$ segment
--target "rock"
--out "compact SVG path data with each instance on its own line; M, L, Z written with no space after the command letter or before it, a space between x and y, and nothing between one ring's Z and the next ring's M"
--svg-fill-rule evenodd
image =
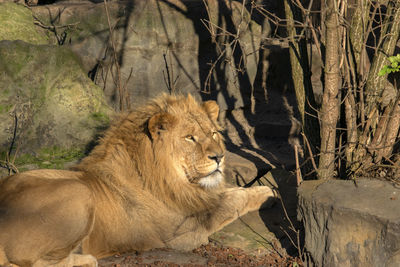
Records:
M229 145L227 147L227 151L225 155L225 167L224 172L226 181L230 184L239 186L243 186L249 183L254 183L256 178L260 179L270 171L275 172L280 169L278 166L286 166L290 170L294 164L291 156L288 156L287 142L284 144L275 140L271 140L266 147L267 152L252 148L240 147ZM276 157L267 157L268 153L272 155L276 155Z
M0 3L14 3L23 4L26 2L23 0L0 0Z
M41 157L43 161L49 160L53 154L64 152L74 155L76 147L83 151L86 145L92 140L99 129L107 125L112 111L105 102L102 90L94 84L84 73L78 59L74 53L67 48L48 45L35 45L19 41L0 41L0 103L0 153L7 153L12 143L14 147L13 152L18 151L18 157L25 153L39 157L42 152L51 155Z
M110 1L108 7L112 27L115 27L113 33L117 56L121 69L122 83L127 83L131 104L135 106L162 92L168 92L167 83L168 78L167 69L168 64L171 83L175 86L175 91L184 93L188 92L206 99L210 98L218 99L222 109L242 107L249 104L252 87L257 72L258 56L262 34L261 26L254 22L245 8L241 19L242 4L235 1L229 2L213 0L209 2L210 19L203 0L189 1L159 1L153 0L145 1L138 0L134 1ZM72 2L67 1L45 6L32 7L33 12L45 25L76 25L65 29L65 43L82 58L86 70L98 84L105 87L105 93L109 102L118 107L118 94L116 93L114 79L109 71L113 64L113 50L110 46L108 21L103 3L88 3L88 1ZM212 38L206 26L208 19L215 25L213 30L217 31L216 26L231 32L240 32L239 37L240 43L229 45L231 38ZM207 79L210 69L210 62L215 62L220 54L216 46L226 50L223 59L215 72ZM236 76L229 62L245 70L245 74ZM213 90L211 94L204 91L209 81ZM266 24L265 33L271 29Z
M360 179L356 184L352 181L337 180L321 181L304 181L298 189L299 199L298 217L303 221L305 230L305 247L311 257L308 266L339 266L344 267L349 266L388 266L392 267L400 266L400 190L385 181Z
M48 44L49 42L48 37L40 30L34 25L33 20L32 13L29 8L19 4L11 3L0 3L0 19L1 23L0 32L0 40L20 40L34 44Z
M268 254L275 249L274 247L274 243L279 244L275 241L276 239L274 233L267 228L259 212L251 212L241 217L214 234L209 238L210 240L227 247L241 248L246 253L254 255L263 255Z
M264 123L257 125L257 131L255 131L255 136L257 137L270 138L283 139L287 140L289 135L290 135L290 131L292 126L288 123L272 122L270 123Z
M250 182L257 177L258 172L257 167L255 163L249 159L241 156L237 153L238 151L234 152L226 151L225 160L225 170L224 168L225 179L228 183L233 185L242 186Z
M288 234L292 240L296 240L296 236L289 229L290 223L289 218L295 227L299 228L296 218L296 210L297 204L296 187L297 189L296 179L291 173L282 169L275 168L259 179L253 186L262 185L278 188L283 200L282 202L278 200L272 207L266 207L259 211L248 213L225 227L211 236L210 239L224 246L238 248L252 255L264 255L270 253L272 250L277 251L282 255L287 255L287 252L293 252L293 247L289 238ZM282 203L284 203L287 215L285 213Z

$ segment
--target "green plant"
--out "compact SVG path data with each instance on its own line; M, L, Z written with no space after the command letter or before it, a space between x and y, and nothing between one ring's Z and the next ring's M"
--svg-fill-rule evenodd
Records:
M392 56L388 58L391 64L390 65L386 65L379 71L378 75L381 76L395 72L399 72L400 70L400 54L395 55L397 56Z

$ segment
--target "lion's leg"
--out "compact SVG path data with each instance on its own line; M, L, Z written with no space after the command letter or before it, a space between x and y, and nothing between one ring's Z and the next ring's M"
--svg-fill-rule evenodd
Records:
M205 218L200 227L198 220L194 217L187 217L179 226L172 239L165 241L166 246L172 248L180 250L190 250L208 242L208 237L215 232L221 229L241 216L251 211L257 210L273 201L277 195L273 190L266 186L256 186L258 187L246 188L230 188L226 189L220 202L220 206L209 215L209 217Z
M68 266L75 266L94 267L98 267L98 264L96 259L94 256L86 254L86 255L75 254L71 254L70 257L70 263L72 263Z
M277 195L276 191L266 186L256 186L249 188L229 188L225 191L222 199L221 204L217 211L211 216L208 229L210 234L215 232L221 229L241 216L247 213L252 211L259 210L262 206L270 204L274 202Z

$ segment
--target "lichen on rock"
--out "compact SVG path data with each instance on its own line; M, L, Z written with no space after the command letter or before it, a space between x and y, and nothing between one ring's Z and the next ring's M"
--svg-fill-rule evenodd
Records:
M27 153L33 155L46 148L58 147L60 151L79 148L84 151L86 145L93 139L99 128L103 128L109 121L108 116L112 114L111 108L106 104L102 89L97 86L90 80L82 69L80 62L74 53L67 48L49 45L35 45L20 41L0 41L0 95L0 147L0 153L8 150L14 138L14 148L18 147L19 156Z
M49 43L47 36L43 32L39 31L34 24L32 13L29 8L18 4L8 2L6 3L0 3L0 19L1 23L0 32L0 40L20 40L34 44L45 44Z

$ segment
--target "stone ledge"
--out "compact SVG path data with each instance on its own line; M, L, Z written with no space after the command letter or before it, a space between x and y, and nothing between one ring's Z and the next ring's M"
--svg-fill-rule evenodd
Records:
M299 199L298 216L303 222L305 230L305 247L310 257L307 266L385 266L389 267L400 266L400 189L396 188L389 183L384 181L363 179L357 181L357 185L351 181L338 180L320 181L306 181L302 183L298 190Z

